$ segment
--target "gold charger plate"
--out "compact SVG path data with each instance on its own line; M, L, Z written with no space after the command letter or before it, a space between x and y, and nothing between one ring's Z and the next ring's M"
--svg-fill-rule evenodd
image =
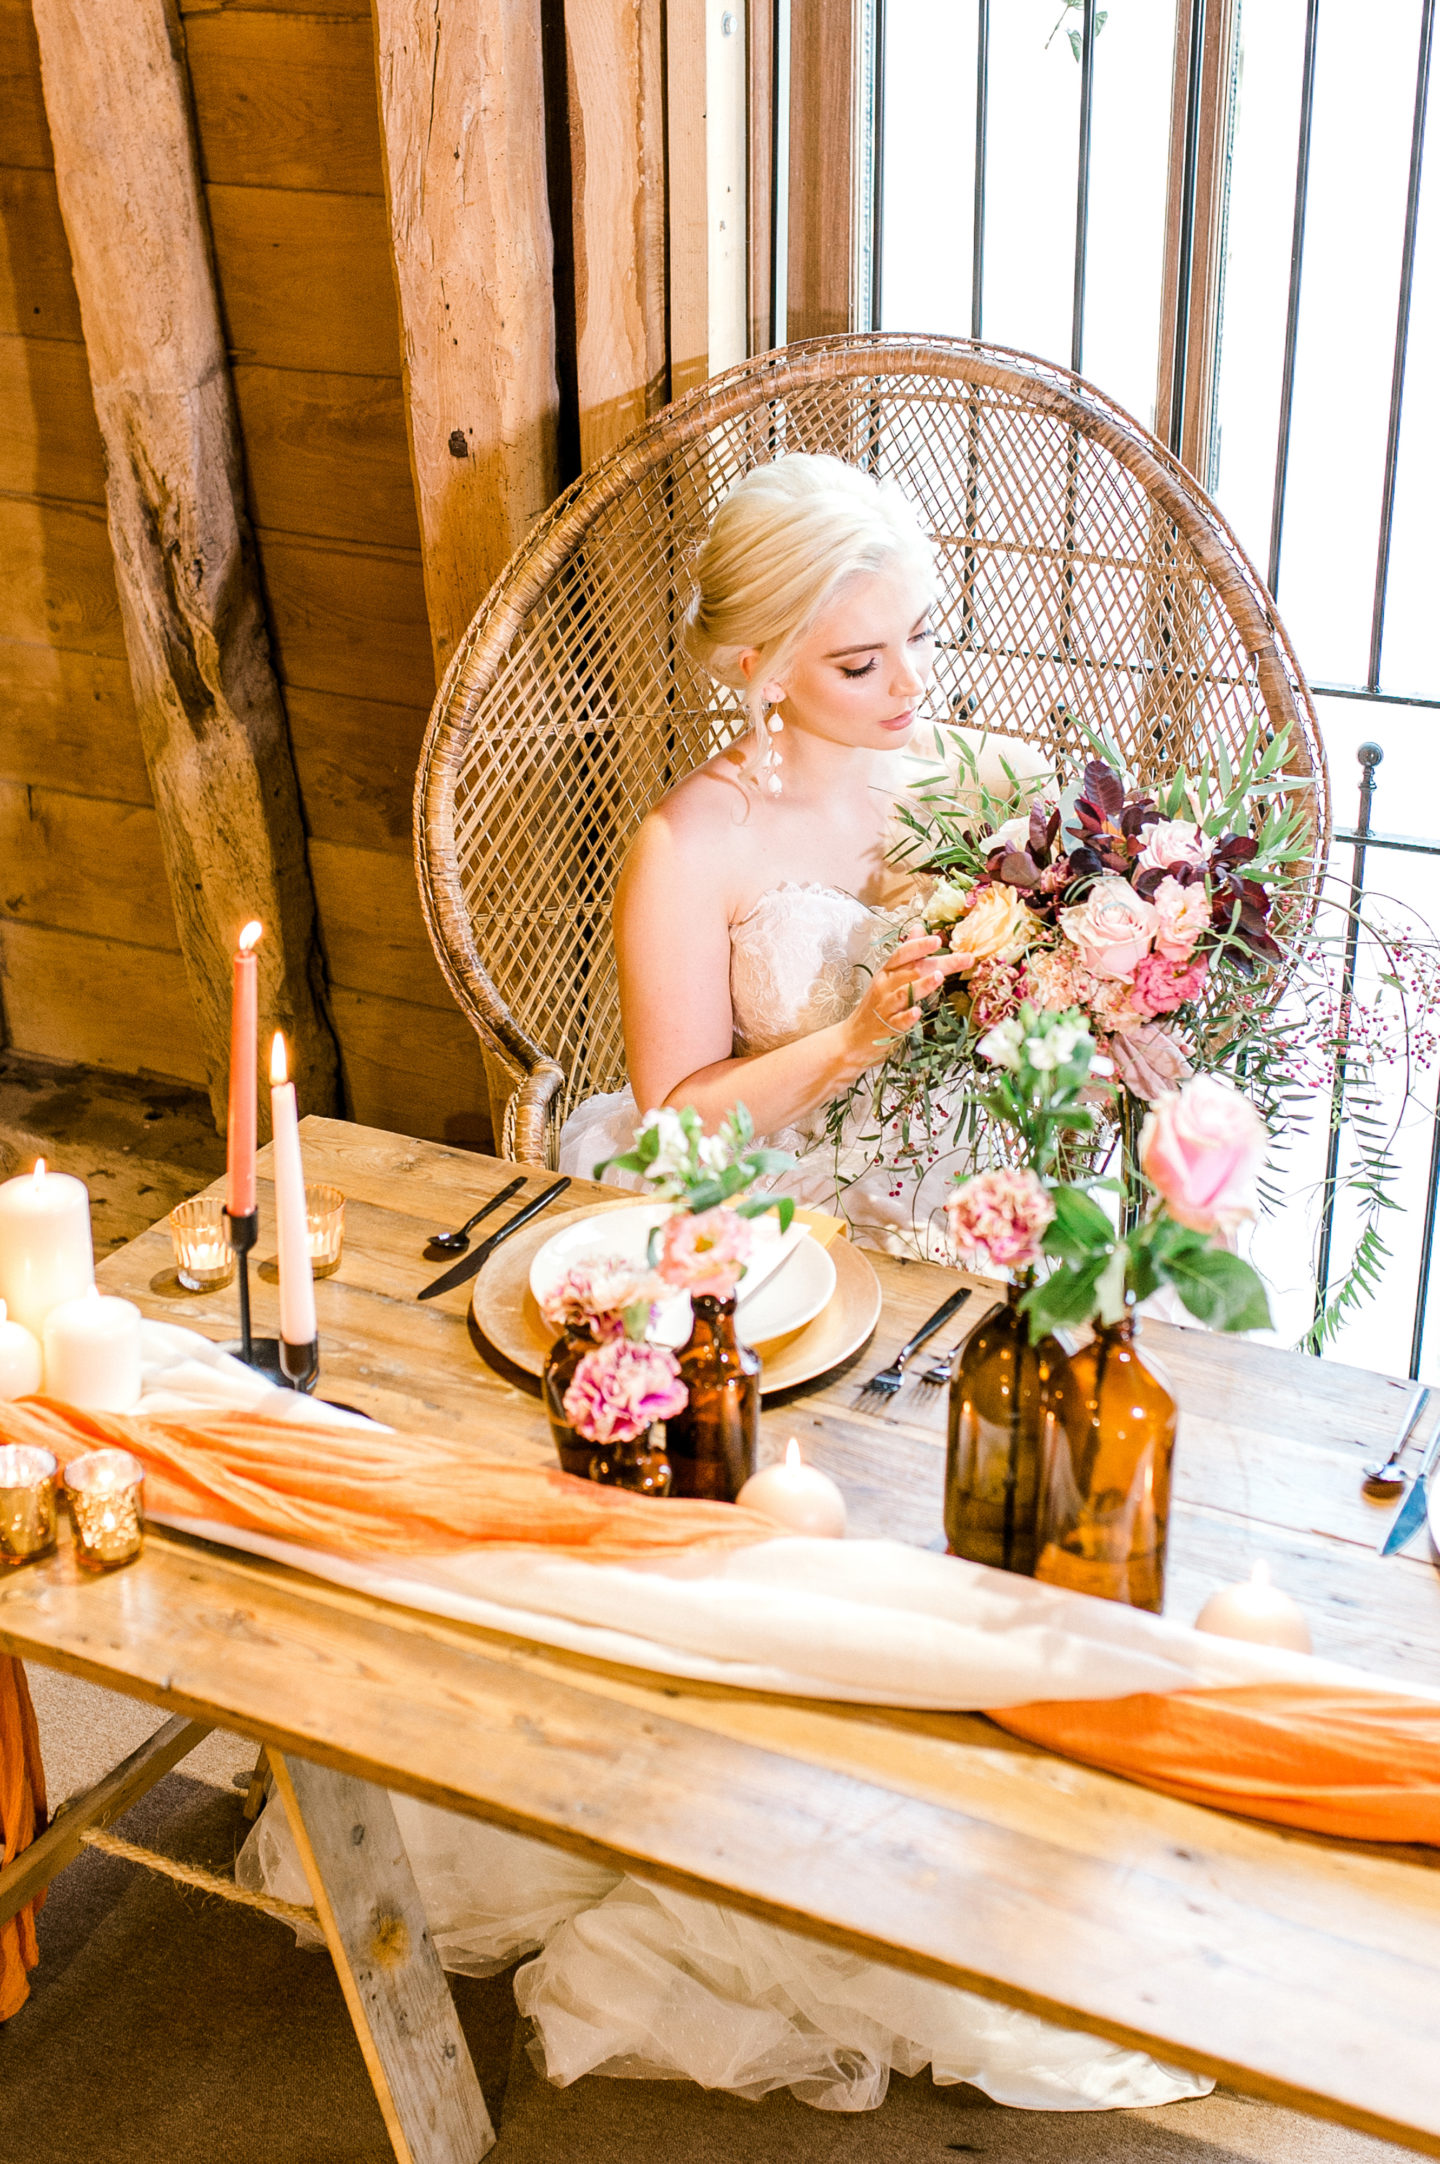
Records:
M836 1289L826 1307L805 1326L758 1347L763 1359L762 1391L766 1394L792 1388L829 1372L865 1344L879 1320L882 1298L879 1281L867 1258L844 1237L837 1237L827 1249L836 1269ZM539 1248L568 1222L598 1213L593 1203L559 1216L549 1214L503 1244L476 1279L470 1307L483 1338L516 1366L538 1378L552 1341L529 1287L530 1266ZM632 1206L636 1198L629 1195L599 1208Z

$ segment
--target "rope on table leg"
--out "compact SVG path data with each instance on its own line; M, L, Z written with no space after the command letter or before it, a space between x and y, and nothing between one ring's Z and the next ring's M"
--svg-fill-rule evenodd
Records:
M290 1903L276 1897L242 1888L233 1879L146 1849L102 1829L89 1827L79 1837L84 1844L156 1872L176 1882L269 1915L292 1926L303 1925L318 1929L318 1915L313 1908Z

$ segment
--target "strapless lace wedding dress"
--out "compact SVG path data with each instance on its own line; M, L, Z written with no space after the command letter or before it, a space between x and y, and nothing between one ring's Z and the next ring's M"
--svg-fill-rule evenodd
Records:
M764 1053L845 1019L860 1001L878 952L912 910L877 911L846 891L820 884L785 881L766 891L731 928L730 986L735 1057ZM860 1101L838 1139L826 1135L823 1106L807 1122L772 1133L765 1140L796 1155L796 1167L763 1183L766 1191L788 1193L802 1204L845 1217L857 1242L898 1252L940 1255L936 1214L959 1160L939 1153L920 1173L899 1174L876 1167L868 1107ZM565 1124L559 1141L559 1170L589 1178L597 1164L629 1149L638 1115L634 1095L627 1089L585 1100ZM625 1187L642 1184L617 1171L607 1179Z

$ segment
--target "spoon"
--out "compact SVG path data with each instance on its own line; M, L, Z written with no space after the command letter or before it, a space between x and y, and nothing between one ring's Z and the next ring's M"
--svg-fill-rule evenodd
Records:
M440 1254L462 1253L468 1248L470 1233L480 1221L515 1195L525 1186L526 1176L522 1175L511 1182L479 1208L458 1230L431 1235L426 1252L436 1251Z
M1420 1387L1411 1403L1400 1435L1388 1459L1368 1462L1363 1469L1365 1490L1382 1498L1387 1498L1405 1485L1407 1476L1401 1470L1398 1463L1422 1415L1431 1394L1429 1387Z

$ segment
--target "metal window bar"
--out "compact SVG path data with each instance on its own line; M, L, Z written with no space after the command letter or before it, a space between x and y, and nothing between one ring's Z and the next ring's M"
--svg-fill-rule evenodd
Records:
M1178 458L1181 454L1189 375L1190 322L1199 160L1199 130L1207 0L1191 0L1177 274L1174 307L1169 426L1169 448Z
M1298 340L1298 325L1308 201L1320 0L1307 0L1290 270L1275 467L1267 580L1272 595L1278 594L1284 518L1288 481Z
M1084 0L1080 56L1081 70L1071 340L1071 369L1077 376L1083 374L1084 330L1091 165L1091 144L1096 7L1095 0Z
M1434 28L1435 0L1423 0L1422 6L1402 260L1375 581L1367 686L1373 692L1379 688L1410 322Z

